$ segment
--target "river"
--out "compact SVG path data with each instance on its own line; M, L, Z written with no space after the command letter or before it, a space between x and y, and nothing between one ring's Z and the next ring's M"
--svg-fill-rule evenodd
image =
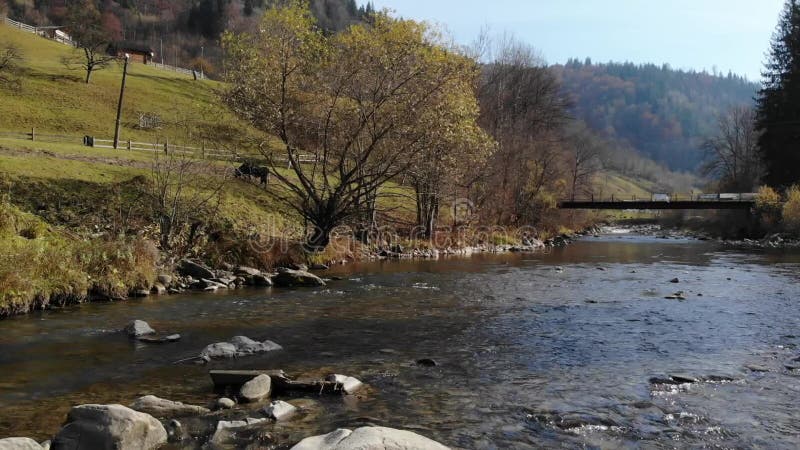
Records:
M127 403L144 394L203 405L215 399L206 366L172 363L197 354L205 345L239 335L279 342L286 350L212 365L216 368L280 368L295 376L318 376L333 372L355 376L370 385L366 399L320 398L311 416L268 428L279 441L288 444L308 435L371 424L409 429L451 446L467 448L626 447L795 448L800 440L800 370L787 369L800 354L800 252L735 251L710 242L619 234L585 238L565 248L532 254L490 255L434 261L371 262L334 268L329 274L344 277L322 290L241 290L226 294L173 296L109 304L88 304L0 321L0 437L27 436L43 440L51 437L58 429L71 405L87 403ZM180 332L184 339L172 345L149 345L132 342L116 331L135 318L148 321L157 330ZM718 380L672 386L650 383L650 378L679 374ZM416 366L419 358L434 358L437 367ZM684 291L685 301L663 298L677 291Z

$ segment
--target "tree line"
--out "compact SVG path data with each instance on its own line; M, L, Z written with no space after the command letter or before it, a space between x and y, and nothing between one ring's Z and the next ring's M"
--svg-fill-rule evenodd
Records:
M219 38L224 30L242 31L251 29L257 25L264 11L282 2L282 0L91 0L84 2L73 0L36 0L30 1L0 0L0 13L35 26L63 25L73 25L71 32L77 34L81 32L71 19L75 15L71 12L79 2L97 12L97 22L107 44L119 41L128 41L149 46L156 52L156 61L172 65L203 70L211 74L221 61ZM327 32L339 31L371 14L375 9L371 2L360 6L353 0L310 0L310 7L321 28Z
M553 66L564 88L574 103L573 114L609 139L637 150L643 155L674 170L695 171L704 160L703 139L715 130L718 116L732 106L751 105L759 84L730 73L726 74L676 70L667 65L620 63L593 63L590 58L585 60L571 59L566 64Z
M224 100L235 113L260 130L279 138L280 146L260 145L264 160L278 181L266 192L299 215L308 225L307 247L313 251L326 248L336 227L345 225L364 241L379 227L380 199L404 186L413 192L417 215L413 233L416 237L434 238L443 209L462 200L470 206L458 219L462 224L475 223L517 226L552 226L558 198L589 191L593 173L600 169L600 139L567 115L569 103L555 75L530 46L510 39L484 39L479 47L467 49L456 46L431 26L379 12L337 34L322 31L305 1L290 1L266 11L256 32L227 33L223 36L225 92ZM311 162L301 162L311 154Z

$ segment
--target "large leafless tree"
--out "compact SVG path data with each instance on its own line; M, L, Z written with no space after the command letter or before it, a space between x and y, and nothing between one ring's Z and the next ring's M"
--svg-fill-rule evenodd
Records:
M755 113L752 108L745 106L735 106L718 118L718 130L716 135L705 140L703 147L707 154L708 159L703 168L704 174L718 177L720 184L720 188L734 190L738 192L751 192L758 184L763 174L763 166L758 144L759 134L755 127Z

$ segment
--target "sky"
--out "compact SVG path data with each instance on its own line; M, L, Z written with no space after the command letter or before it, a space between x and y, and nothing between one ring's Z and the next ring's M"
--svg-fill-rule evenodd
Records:
M562 63L573 57L583 60L589 56L594 62L623 61L642 63L668 64L677 69L714 70L727 74L728 70L758 82L770 41L785 0L479 0L372 0L377 9L389 8L402 17L426 21L443 26L460 44L469 44L487 27L493 35L508 33L535 47L549 64Z

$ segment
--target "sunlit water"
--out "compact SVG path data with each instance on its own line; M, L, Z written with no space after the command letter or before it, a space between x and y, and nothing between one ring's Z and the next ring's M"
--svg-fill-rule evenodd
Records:
M338 268L330 274L346 277L323 290L243 290L228 294L175 296L111 304L93 304L0 321L0 437L23 435L45 440L55 434L71 405L86 403L127 403L146 393L202 405L215 398L206 367L172 363L197 354L207 344L239 335L275 340L286 348L282 352L214 364L214 368L279 368L294 376L318 376L333 372L356 376L370 385L367 398L357 401L340 397L316 399L311 417L267 428L283 444L338 428L374 424L410 429L454 447L490 449L568 446L662 448L706 446L724 448L795 448L800 442L800 373L785 367L800 355L800 253L747 253L700 242L617 234L588 239L552 252L434 261L380 262ZM183 339L174 345L146 345L132 342L116 331L132 318L147 320L157 330L182 333ZM700 377L714 375L732 377L734 382L701 382L668 389L650 384L649 378L679 373ZM420 358L433 358L439 366L426 368L413 363ZM678 290L685 291L686 301L663 299ZM747 365L765 366L769 372L753 372Z

